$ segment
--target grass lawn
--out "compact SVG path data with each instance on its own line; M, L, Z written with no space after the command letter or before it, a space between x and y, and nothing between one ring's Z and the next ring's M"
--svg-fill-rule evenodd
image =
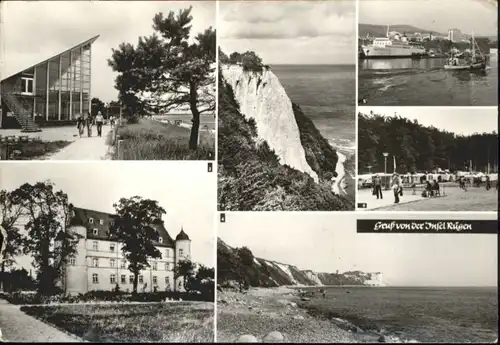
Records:
M34 139L34 140L9 144L9 148L10 160L25 160L42 159L49 155L58 151L65 147L71 143L71 141L58 140L56 141L43 141L38 139Z
M78 305L21 307L22 311L90 342L214 342L214 312L213 303L181 302L181 303L135 304Z
M463 211L487 211L494 212L498 210L498 193L493 183L493 188L488 191L485 190L485 187L469 187L466 192L457 187L445 187L446 196L434 198L424 198L420 201L398 204L394 204L389 206L377 208L376 211Z
M174 125L147 119L140 119L139 123L135 124L127 124L119 130L118 134L124 141L123 160L213 160L215 156L215 136L212 132L200 131L200 143L197 150L194 151L189 149L189 145L190 129Z

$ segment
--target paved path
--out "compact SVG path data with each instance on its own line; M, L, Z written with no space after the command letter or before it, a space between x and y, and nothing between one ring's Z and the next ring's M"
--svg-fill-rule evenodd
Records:
M61 150L52 155L47 159L52 160L104 160L109 159L108 150L108 145L106 144L108 133L110 130L109 124L102 127L102 137L97 137L97 130L95 126L92 128L93 136L91 137L86 136L86 134L81 137L76 137L76 140Z
M358 189L356 196L356 203L366 203L367 208L358 208L359 211L366 210L371 210L383 207L390 206L394 204L394 195L393 190L382 191L383 195L383 199L377 199L376 196L372 195L372 189ZM401 198L400 196L400 204L403 204L422 200L426 200L421 195L421 191L417 190L416 195L412 195L412 189L405 189Z
M30 316L19 310L19 306L10 304L4 300L0 298L0 328L2 335L2 340L10 342L26 342L30 343L37 342L69 342L73 343L82 341L68 335Z
M27 136L31 138L37 138L44 141L57 141L61 140L66 141L74 141L77 136L77 130L76 126L59 126L57 127L52 127L42 128L42 132L32 132L24 133L17 129L0 129L0 135L5 136Z

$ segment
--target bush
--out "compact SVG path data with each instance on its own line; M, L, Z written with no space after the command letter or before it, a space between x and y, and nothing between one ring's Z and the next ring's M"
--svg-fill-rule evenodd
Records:
M43 302L43 297L39 294L35 292L31 293L27 293L18 291L15 292L10 294L5 294L5 299L10 303L18 305L19 304L30 304L28 305L37 304L42 304Z
M0 298L7 300L10 303L18 305L23 304L30 305L39 304L62 303L82 303L95 301L118 302L127 302L131 301L142 302L162 302L168 299L173 300L196 301L201 301L214 302L214 291L213 282L210 284L202 284L202 291L194 290L188 292L170 291L148 292L138 293L134 295L129 293L103 290L96 290L90 291L84 294L73 295L67 294L60 294L49 296L43 296L35 292L31 293L19 292L0 294Z

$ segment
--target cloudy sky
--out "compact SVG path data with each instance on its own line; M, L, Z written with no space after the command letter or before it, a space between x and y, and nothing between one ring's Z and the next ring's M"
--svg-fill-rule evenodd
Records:
M226 214L226 223L218 223L218 236L229 245L237 247L246 246L251 249L255 256L295 265L302 269L311 269L317 272L328 272L356 270L367 272L382 272L386 283L393 286L497 286L497 243L495 235L471 234L357 234L355 229L356 219L355 213L316 213L260 213L258 218L250 213L238 213ZM373 215L362 215L366 218L385 219L422 219L421 215L413 214L379 214ZM469 219L488 219L497 220L495 212L478 216L468 215ZM462 214L446 214L445 219L464 219ZM441 219L434 214L428 219Z
M192 241L192 260L213 267L215 251L214 230L216 191L216 173L207 173L207 162L194 162L174 162L117 162L43 163L13 163L0 165L0 180L2 189L12 190L27 182L31 184L49 179L54 182L57 190L63 190L75 206L110 213L114 212L113 204L123 197L139 196L156 200L168 212L164 216L165 226L171 237L175 237L179 233L182 226ZM23 258L18 262L24 266L32 260Z
M219 6L219 17L218 24L219 44L225 53L255 51L263 60L267 64L354 64L356 57L356 40L355 1L268 1L264 2L258 1L220 1Z
M117 99L118 94L114 87L115 74L107 64L107 60L111 55L111 48L117 48L120 43L125 42L136 44L139 36L148 36L153 33L152 20L156 13L162 12L166 15L171 10L177 12L192 5L192 34L203 31L210 26L215 27L216 17L216 6L214 1L177 1L173 2L161 1L49 1L13 1L0 3L4 24L2 28L3 34L4 66L2 75L6 76L19 72L25 68L51 57L96 35L101 35L93 45L92 52L92 96L97 97L106 102Z
M497 130L498 126L498 112L496 108L463 108L451 107L453 108L441 107L430 108L424 107L360 107L358 111L365 114L369 114L371 110L376 114L387 116L395 116L395 112L399 116L418 121L421 125L428 126L433 126L439 129L444 130L458 134L469 135L475 133L490 133Z
M473 30L476 35L492 36L496 36L497 32L497 6L495 0L400 0L396 1L392 0L361 0L359 3L359 22L369 24L390 25L403 24L412 25L422 29L436 31L444 34L448 32L448 29L457 28L466 33L471 33Z

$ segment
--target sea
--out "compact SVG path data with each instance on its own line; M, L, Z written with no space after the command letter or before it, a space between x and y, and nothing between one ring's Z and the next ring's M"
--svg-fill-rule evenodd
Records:
M497 287L360 287L326 287L326 300L320 296L313 298L308 303L313 313L344 321L356 326L363 331L356 335L361 339L364 332L378 334L379 330L383 329L385 334L401 341L466 343L471 342L492 342L498 338L498 304Z
M498 70L497 57L491 56L490 67L485 72L449 71L443 69L446 59L441 58L423 59L367 59L359 61L358 88L358 100L367 99L366 105L375 106L390 106L394 105L409 106L494 106L498 105Z
M306 116L310 118L321 133L334 147L341 151L353 154L356 148L355 133L355 65L272 65L271 69L277 76L291 100L300 106Z
M166 123L174 123L177 121L182 121L182 124L191 126L192 124L191 120L193 115L187 113L185 114L172 114L158 115L153 117L157 120ZM200 117L200 129L215 130L216 124L216 120L214 114L201 114Z

